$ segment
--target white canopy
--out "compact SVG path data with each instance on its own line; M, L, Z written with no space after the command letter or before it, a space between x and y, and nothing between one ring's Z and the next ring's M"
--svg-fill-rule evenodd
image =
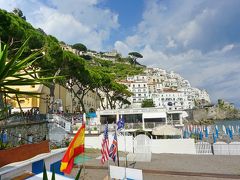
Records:
M155 135L168 135L172 136L177 135L181 135L181 133L182 135L181 130L178 129L171 125L164 125L162 126L158 126L154 128L153 127L152 134Z

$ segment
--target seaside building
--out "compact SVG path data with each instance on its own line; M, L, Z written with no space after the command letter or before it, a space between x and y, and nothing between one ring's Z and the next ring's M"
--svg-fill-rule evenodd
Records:
M16 90L23 90L30 92L41 93L40 97L30 96L25 95L18 98L22 109L25 112L29 111L34 108L38 108L40 112L39 113L43 114L48 113L50 106L50 92L49 88L43 85L36 85L32 86L28 85L26 86L22 86L16 87ZM54 95L54 105L53 103L54 112L70 112L68 113L81 112L82 110L80 104L79 99L75 97L73 93L59 84L55 84ZM100 100L96 93L97 92L89 91L85 96L83 100L85 107L85 108L87 112L92 111L96 111L100 106ZM17 102L16 97L14 101L14 99L7 99L7 101L11 106L11 113L20 112L20 108L18 103Z
M180 110L168 110L165 108L156 108L152 107L154 108L139 108L125 109L103 110L98 110L96 113L96 117L94 121L95 121L97 125L104 125L107 121L109 125L109 128L114 130L114 126L111 126L119 120L117 119L123 118L125 122L125 126L126 132L133 133L137 130L141 129L142 130L146 132L152 132L153 128L160 125L164 125L168 124L172 125L176 127L182 127L183 125L183 120L187 115L188 114L184 111Z
M167 71L159 68L147 68L144 72L144 74L132 76L128 76L125 80L119 82L124 84L128 87L129 91L134 94L129 100L131 103L131 107L135 108L140 107L143 100L148 99L152 99L156 107L165 108L169 110L191 109L197 106L201 107L207 105L211 103L210 98L206 90L201 90L197 88L191 87L190 83L178 74L177 74L172 71L168 73Z

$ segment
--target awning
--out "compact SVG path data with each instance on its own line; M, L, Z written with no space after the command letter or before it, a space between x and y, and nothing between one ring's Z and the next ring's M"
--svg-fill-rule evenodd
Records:
M169 125L164 125L162 126L158 126L154 128L153 127L152 134L155 135L169 135L171 136L180 135L182 134L181 130L178 129L173 126Z
M97 117L97 116L95 112L91 112L93 113L87 113L86 116L88 118L93 118Z
M167 116L165 112L152 112L148 113L143 113L143 118L166 118Z

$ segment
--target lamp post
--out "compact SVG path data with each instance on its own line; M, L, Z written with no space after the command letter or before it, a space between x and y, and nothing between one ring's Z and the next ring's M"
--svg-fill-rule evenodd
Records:
M72 78L70 78L67 82L66 84L67 88L70 92L71 100L71 113L73 113L73 99L72 94L74 83Z

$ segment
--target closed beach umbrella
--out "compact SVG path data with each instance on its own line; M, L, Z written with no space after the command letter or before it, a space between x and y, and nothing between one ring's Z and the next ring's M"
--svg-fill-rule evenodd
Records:
M222 128L224 133L227 134L226 129L226 128L223 124Z
M152 134L155 135L164 135L162 136L166 135L173 136L177 135L181 135L181 130L174 127L170 125L164 125L162 126L158 126L154 128L153 127Z
M208 128L206 126L205 131L205 137L208 138Z
M203 135L202 131L200 131L199 138L201 141L203 139Z
M235 133L234 128L234 126L232 126L232 133L234 134Z
M232 141L233 138L233 134L231 129L229 129L229 136Z
M217 125L215 126L216 138L218 138L219 130L218 131L218 126Z
M216 143L216 137L214 133L212 134L213 138L213 143Z

